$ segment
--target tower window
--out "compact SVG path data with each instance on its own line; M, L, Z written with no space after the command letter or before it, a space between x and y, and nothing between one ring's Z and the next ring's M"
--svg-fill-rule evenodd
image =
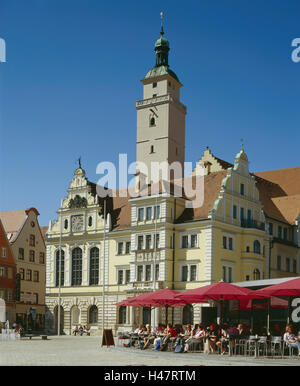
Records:
M152 145L151 144L150 153L154 153L154 146Z
M157 82L154 82L153 84L153 88L156 88L157 86Z
M155 126L155 119L153 116L150 120L150 126Z
M153 94L153 98L157 97L157 94Z

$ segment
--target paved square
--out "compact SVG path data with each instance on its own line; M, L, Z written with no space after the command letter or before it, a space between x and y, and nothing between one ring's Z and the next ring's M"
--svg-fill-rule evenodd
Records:
M94 366L139 366L143 365L154 366L230 366L300 366L300 357L277 359L279 358L259 358L236 356L231 357L227 356L221 356L217 354L209 355L198 353L176 354L172 352L156 352L150 349L143 351L131 348L123 348L122 346L110 347L101 347L101 337L96 337L50 336L47 340L43 340L39 337L28 340L0 342L0 366L13 366L17 365L22 366L85 366L89 365Z

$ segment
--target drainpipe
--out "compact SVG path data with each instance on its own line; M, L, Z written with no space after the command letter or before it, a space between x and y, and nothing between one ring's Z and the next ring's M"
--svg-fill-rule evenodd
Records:
M173 227L172 249L173 247L172 256L172 288L174 291L175 283L174 284L175 277L175 227L174 229ZM174 212L173 214L174 218L173 222L175 221L176 215L176 198L174 201ZM174 323L174 307L172 307L172 326Z

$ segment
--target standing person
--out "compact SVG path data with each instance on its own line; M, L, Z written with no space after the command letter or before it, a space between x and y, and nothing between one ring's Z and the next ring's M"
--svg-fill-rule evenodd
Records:
M293 329L292 325L287 325L286 327L286 331L283 338L284 342L286 343L289 348L292 347L294 347L298 349L298 354L300 357L300 341L298 341L296 337L293 333Z

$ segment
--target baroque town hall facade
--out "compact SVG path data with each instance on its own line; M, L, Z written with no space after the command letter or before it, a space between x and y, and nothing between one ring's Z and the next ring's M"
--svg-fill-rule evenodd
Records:
M194 177L204 164L204 202L200 208L187 208L185 197L165 193L132 198L116 196L105 199L98 197L96 184L89 181L80 165L75 171L66 196L62 201L56 221L50 222L46 237L46 328L56 331L59 300L61 309L61 330L69 335L76 324L87 325L95 335L100 332L104 316L104 326L118 330L130 329L140 323L156 324L165 320L164 310L132 307L119 307L115 304L128 297L166 287L181 291L198 287L222 280L232 282L294 276L299 275L300 263L299 217L300 211L300 167L256 173L249 173L248 159L243 149L236 155L233 164L219 159L207 148L193 172ZM141 161L149 167L152 161L184 164L185 150L185 122L186 108L180 101L180 89L182 85L168 64L169 42L162 35L155 43L156 63L142 81L144 90L143 100L137 101L137 161ZM200 322L205 316L209 307L205 304L197 304L168 310L174 323ZM104 294L104 314L101 308Z

